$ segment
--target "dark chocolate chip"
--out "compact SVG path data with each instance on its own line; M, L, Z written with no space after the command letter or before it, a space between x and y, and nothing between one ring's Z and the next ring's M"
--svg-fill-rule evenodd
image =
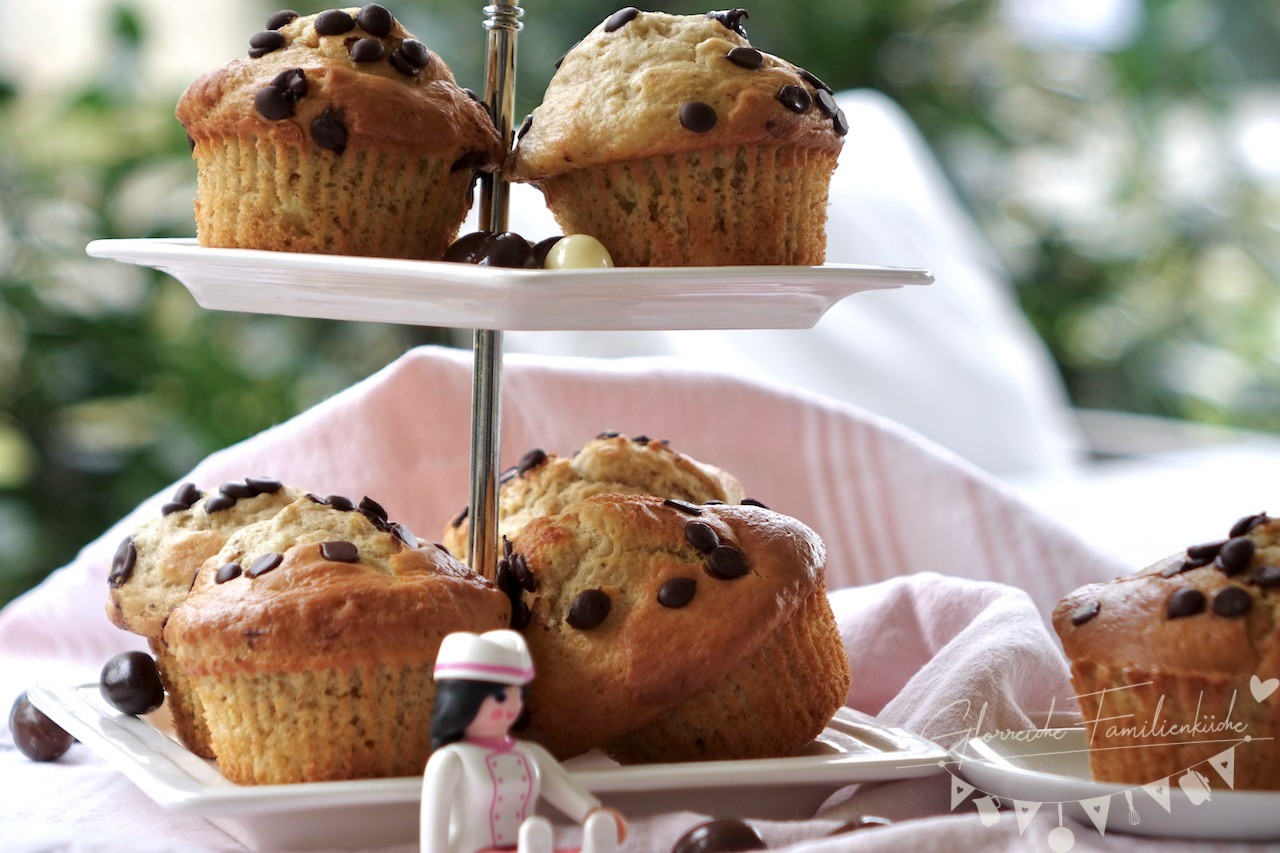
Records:
M363 63L380 61L385 56L385 48L382 42L375 38L361 38L352 43L349 49L349 55L354 62Z
M409 77L415 77L420 76L421 72L420 68L414 66L405 59L398 49L391 52L387 57L389 64L396 70L402 74Z
M534 258L537 265L540 268L545 266L547 256L552 248L564 237L562 236L554 236L545 239L535 244L532 249Z
M766 850L767 846L757 831L744 821L734 818L718 818L696 825L677 840L670 853L736 853L740 851Z
M243 572L241 565L235 561L224 565L219 568L215 576L215 584L221 584L227 582L240 576Z
M449 550L444 544L437 542L432 543L437 549L446 555L452 557L452 554Z
M458 527L467 519L469 512L469 506L464 506L458 514L454 517L450 523L450 527L454 528Z
M293 116L295 112L296 99L283 90L274 86L267 86L257 91L254 98L255 109L265 118L272 121L278 121Z
M1184 559L1178 571L1186 571L1196 569L1211 564L1215 558L1214 554L1195 558L1188 557Z
M256 578L278 567L281 563L283 559L283 554L273 552L265 554L259 557L251 564L246 573L249 578Z
M483 230L469 233L455 240L446 250L443 256L444 261L463 263L474 263L477 254L481 246L488 237L492 236L492 232Z
M711 11L707 13L706 18L717 20L727 28L746 38L747 33L741 21L750 16L746 9L737 8L731 10Z
M1206 601L1205 595L1198 588L1184 587L1174 592L1168 600L1166 607L1166 616L1170 619L1182 618L1200 613L1205 609Z
M175 512L183 511L190 508L188 504L173 501L162 504L161 511L161 515L166 516Z
M515 479L519 472L516 466L510 466L501 473L498 479L499 485L503 485L512 480Z
M522 139L530 130L533 124L533 119L532 114L527 114L516 134L517 140Z
M734 47L726 55L727 59L734 64L745 69L754 70L761 68L763 64L763 56L760 51L750 47Z
M401 62L417 73L417 70L427 67L431 60L431 54L426 45L415 39L405 39L393 53L393 57L398 57ZM412 73L402 69L397 68L404 73Z
M718 117L713 107L706 103L698 101L692 101L682 104L679 114L680 123L685 129L698 133L708 132L715 127Z
M1167 579L1191 568L1197 568L1205 564L1191 565L1188 561L1182 560L1178 560L1163 568L1159 573L1161 577Z
M101 671L99 686L101 695L111 706L125 714L136 715L149 713L160 707L164 700L164 690L155 661L149 654L141 651L130 651L118 654L109 659Z
M282 482L273 478L259 477L249 477L244 480L257 494L278 492L283 486Z
M709 554L720 545L720 540L715 530L709 525L704 522L692 521L685 525L684 531L685 537L689 544L703 554Z
M1250 581L1261 587L1266 588L1280 586L1280 565L1268 565L1257 568L1253 571L1250 577Z
M838 105L833 95L824 89L816 89L814 97L815 102L820 112L825 116L830 117L834 117L839 109Z
M334 562L354 562L359 558L359 552L357 546L349 541L327 541L320 544L321 556L326 560Z
M611 602L608 596L600 589L589 589L579 593L570 604L565 618L569 625L579 630L588 630L594 628L604 621L610 610Z
M219 492L224 495L237 499L254 497L258 494L257 490L244 481L240 482L233 482L223 483L219 488Z
M1078 626L1085 624L1097 616L1100 611L1100 600L1095 598L1079 606L1072 611L1070 618L1073 625Z
M651 439L646 435L642 434L632 438L631 441L638 445L647 445Z
M522 630L530 625L531 619L531 611L527 603L522 600L513 603L510 627L516 630Z
M390 35L394 24L394 19L392 15L385 7L375 4L369 4L361 8L357 16L357 23L363 30L373 36L381 38Z
M664 607L675 609L683 607L690 602L696 590L696 580L688 577L676 577L668 580L658 589L657 600Z
M119 587L129 579L136 564L137 552L131 536L122 540L113 557L108 578L110 587Z
M455 161L451 167L451 172L479 169L487 165L491 162L491 158L487 151L472 151L464 154Z
M510 563L519 582L520 587L525 591L532 593L537 591L539 585L537 579L533 574L529 568L526 560L523 555L513 553L510 557Z
M1231 538L1245 535L1257 526L1267 520L1267 515L1264 511L1257 514L1243 517L1236 522L1231 529L1229 534Z
M483 100L479 94L472 89L464 87L462 90L470 99L478 103L482 103Z
M1218 555L1222 548L1227 542L1227 540L1218 540L1190 546L1186 550L1187 556L1195 560L1203 559L1207 558L1210 562Z
M513 545L506 535L502 535L501 540L503 555L505 557L510 557L513 553Z
M266 52L271 52L279 49L285 46L287 40L284 34L273 29L269 29L257 33L252 36L249 43L251 47Z
M833 118L833 127L838 136L844 136L848 134L850 128L846 116L842 110L838 110L836 114Z
M1246 536L1240 536L1229 540L1223 545L1214 562L1215 567L1229 576L1239 574L1247 569L1254 556L1256 548L1254 541Z
M621 433L617 431L609 430L600 432L596 437L598 440L611 439L620 437Z
M520 583L509 557L499 558L495 571L495 585L509 596L514 601L519 598Z
M307 94L308 86L304 70L300 68L290 68L279 73L272 81L271 85L281 90L296 102Z
M412 548L417 548L418 544L417 537L409 527L402 523L397 523L392 528L392 532L405 544Z
M637 17L640 11L637 7L626 7L617 11L606 19L603 26L603 31L607 33L612 33L619 29Z
M367 496L363 496L358 505L358 510L367 516L385 521L388 519L387 511L377 502Z
M477 265L510 268L534 268L532 249L527 240L515 232L503 232L489 236L481 245L477 252Z
M1251 608L1252 598L1248 591L1240 586L1230 585L1221 589L1213 596L1212 609L1214 613L1222 617L1233 618L1241 616Z
M308 492L305 497L314 503L324 505L325 503L325 499L313 493Z
M703 502L703 506L719 506L726 505L724 500L713 499Z
M300 16L296 11L290 10L281 10L271 15L266 22L265 29L270 30L277 30L285 26Z
M798 86L790 85L784 85L776 96L777 100L793 112L800 114L807 112L812 107L812 98L806 90Z
M882 817L867 815L863 815L846 822L838 826L829 833L828 837L846 834L860 830L894 825L892 821Z
M317 34L324 36L341 35L354 29L356 25L355 19L348 13L339 9L332 9L320 13L314 20L314 24Z
M28 694L25 690L16 699L9 715L9 728L13 743L19 752L31 761L45 762L54 761L66 753L75 742L75 738L60 727L29 700Z
M534 448L523 455L517 463L517 471L520 476L541 466L548 458L546 453L539 448Z
M833 89L815 75L803 68L797 67L796 71L803 80L818 90L827 92L829 94L833 94Z
M339 115L332 108L328 108L311 123L310 130L311 137L317 146L323 149L332 151L336 154L342 154L347 145L348 139L347 130Z
M765 509L769 509L770 508L760 501L753 498L747 497L740 500L740 505L749 506Z
M736 546L723 544L710 551L706 570L711 576L721 580L731 580L745 575L749 570L743 553Z
M336 510L343 511L354 511L356 507L355 503L349 498L342 495L335 494L325 498L323 502L330 507Z
M207 514L211 514L228 509L234 506L236 501L234 498L224 494L218 494L209 498L203 505L203 509Z
M695 505L676 499L666 499L662 503L667 506L689 515L698 516L702 515L702 509Z
M178 487L178 491L173 493L173 499L175 503L185 503L190 506L201 498L206 495L197 488L195 483L184 483Z

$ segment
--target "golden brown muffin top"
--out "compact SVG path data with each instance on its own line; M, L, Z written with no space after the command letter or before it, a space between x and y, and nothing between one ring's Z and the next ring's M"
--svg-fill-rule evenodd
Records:
M531 182L568 170L704 149L754 145L792 145L838 152L848 127L828 87L814 76L784 60L752 49L745 34L743 9L687 16L637 11L631 6L605 20L565 55L509 160L511 178Z
M608 431L589 441L570 458L536 449L527 452L515 467L507 470L501 478L499 494L499 534L511 539L533 518L557 514L576 501L597 494L645 494L702 504L708 501L739 502L743 496L742 487L731 474L672 449L667 442L645 436L631 437ZM469 521L464 511L444 530L444 543L459 559L466 559L469 548Z
M333 668L371 660L391 665L419 658L425 639L437 643L447 632L461 630L481 631L509 626L508 596L434 545L421 546L405 528L382 522L370 513L336 508L304 496L269 519L238 530L202 569L194 591L170 616L163 637L185 666L201 674L264 666L275 669L311 668L318 660Z
M1193 546L1135 574L1104 583L1087 585L1068 595L1055 609L1052 620L1068 657L1074 662L1086 661L1142 670L1266 678L1280 674L1280 520L1260 514L1239 519L1227 539Z
M584 721L574 735L578 742L548 744L558 755L570 755L642 725L667 708L711 686L758 647L824 585L825 545L811 529L794 519L759 506L694 506L650 496L597 495L575 503L559 515L534 519L519 533L499 569L499 587L519 586L520 602L528 608L527 635L538 672L530 698L531 708L547 695L566 708L590 707L594 730ZM539 710L534 707L532 725L537 730Z
M194 143L225 137L270 138L278 144L309 146L334 152L397 149L426 156L466 159L466 169L499 163L503 155L498 135L484 106L457 85L450 69L381 7L373 4L361 8L331 9L316 15L290 18L282 12L272 16L267 29L251 37L248 58L237 58L194 81L181 98L175 113Z
M133 633L159 639L165 618L190 593L197 571L205 560L218 552L235 530L268 518L306 493L269 478L255 477L205 490L184 482L162 509L162 515L145 523L119 544L108 580L107 616L115 625Z

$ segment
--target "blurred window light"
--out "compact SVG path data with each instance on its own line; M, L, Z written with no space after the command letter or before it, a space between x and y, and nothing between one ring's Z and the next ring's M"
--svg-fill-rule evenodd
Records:
M1034 47L1064 47L1088 50L1107 51L1123 49L1139 34L1145 21L1141 0L1001 0L998 8L1001 20L1022 43Z

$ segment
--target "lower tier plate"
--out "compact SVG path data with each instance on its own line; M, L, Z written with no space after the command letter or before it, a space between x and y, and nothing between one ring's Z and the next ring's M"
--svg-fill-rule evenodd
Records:
M421 780L417 777L241 787L220 775L215 764L191 754L175 739L166 707L140 718L122 714L105 703L96 684L73 686L44 683L27 691L31 701L67 731L125 775L156 803L172 812L202 816L252 849L353 848L417 842ZM714 815L779 819L812 817L824 800L841 787L858 782L912 778L939 773L948 751L926 740L845 707L836 713L822 734L797 757L774 759L620 766L598 752L575 758L564 764L578 782L608 804L633 817L665 811L690 810Z

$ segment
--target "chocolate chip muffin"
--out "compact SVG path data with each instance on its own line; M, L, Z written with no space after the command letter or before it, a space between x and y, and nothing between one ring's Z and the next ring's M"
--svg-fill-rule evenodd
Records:
M331 9L309 17L283 11L270 16L263 30L249 38L248 55L200 77L182 96L175 114L186 128L198 166L196 212L198 242L203 246L438 260L454 237L471 203L474 170L495 168L505 152L485 107L458 85L444 61L404 29L384 7L372 3L361 8Z
M1101 781L1144 784L1182 773L1235 746L1233 788L1280 790L1280 673L1280 520L1258 514L1239 519L1225 539L1193 546L1133 575L1079 589L1060 602L1052 618L1070 662L1072 678L1089 735L1092 776ZM1225 786L1221 773L1204 772L1211 786Z
M800 522L760 506L697 505L647 496L598 495L574 503L559 515L533 519L518 533L499 566L499 586L515 593L529 620L524 629L538 672L528 697L530 735L563 759L599 746L622 763L793 756L819 733L847 695L851 672L824 588L825 547L816 534Z
M574 502L595 494L646 494L700 504L712 501L736 504L743 499L742 489L736 478L719 468L696 460L671 448L667 442L642 435L630 437L608 430L587 443L570 458L533 448L499 478L499 534L510 539L534 517L557 514ZM442 540L454 555L466 561L469 547L469 521L466 508L447 525Z
M170 710L178 737L190 750L206 758L213 758L202 713L162 639L163 626L170 613L190 592L201 564L220 550L235 530L271 517L306 493L267 477L251 477L242 481L225 483L217 489L203 491L191 482L182 484L157 517L144 524L119 544L108 578L107 614L112 624L147 638L169 697Z
M509 626L509 597L432 544L420 548L415 537L378 514L302 497L267 520L240 529L204 567L192 594L172 611L163 636L203 706L218 767L225 777L240 784L273 784L420 774L429 752L434 662L441 639L453 631L482 632Z
M629 7L609 17L563 57L540 105L522 127L508 168L512 179L536 183L566 234L585 233L599 238L619 266L776 264L817 265L825 259L825 225L829 183L848 125L828 86L804 69L753 48L746 37L744 9L678 17Z

